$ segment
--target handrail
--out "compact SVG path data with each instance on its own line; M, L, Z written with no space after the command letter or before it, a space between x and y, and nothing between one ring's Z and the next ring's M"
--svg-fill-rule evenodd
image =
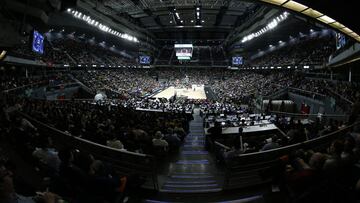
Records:
M336 131L335 131L323 136L309 140L303 142L290 145L285 146L278 148L273 149L264 151L255 152L243 154L239 154L239 155L235 157L243 157L256 155L261 154L265 154L270 152L279 151L284 150L282 149L294 148L297 146L306 146L303 144L310 144L313 142L327 138L333 135L338 133L349 129L360 124L360 122L357 122L353 124L345 127Z
M332 93L339 97L343 100L347 102L352 105L355 103L349 100L343 96L330 89L327 87L326 86L326 90L327 90Z
M215 140L214 144L219 146L227 150L230 150L231 148L227 146L216 141Z
M145 154L133 152L128 151L124 150L120 150L96 143L85 139L73 136L69 133L67 133L65 132L48 125L40 121L33 118L26 114L19 111L16 112L19 114L25 117L35 123L36 123L41 126L49 129L56 132L80 141L83 141L93 145L108 149L110 150L117 151L133 155L143 156L143 157L147 156L149 157L153 157L153 156Z
M300 116L304 117L304 116L308 117L315 116L319 116L319 114L308 114L292 113L287 112L275 111L270 111L270 113L279 114L287 115L292 116ZM322 118L323 117L346 117L349 115L343 114L320 114Z
M278 148L268 150L264 151L252 152L250 153L240 154L235 157L247 157L255 155L263 154L267 154L271 152L274 152L283 150L287 149L294 148L303 144L304 143L298 143L290 145L289 145Z
M70 82L66 83L62 83L52 86L47 86L46 88L47 90L45 91L52 90L59 90L59 89L62 85L64 88L68 87L72 85L77 85L77 87L80 86L81 86L81 85L75 82Z
M276 84L273 83L271 84L279 87L281 87L283 88L279 90L270 95L264 96L263 95L263 99L267 99L272 98L276 96L280 95L286 92L287 94L288 90L288 87L286 87Z
M83 89L84 87L84 90L92 94L94 94L94 91L79 80L72 74L69 73L68 76L81 86Z
M277 129L280 133L281 134L285 137L287 136L286 133L279 128Z
M22 89L28 87L30 87L41 84L48 84L48 82L46 81L42 81L40 82L34 83L25 85L18 87L10 89L4 90L3 89L3 93L7 93L17 90ZM58 84L54 86L46 86L49 88L59 87L63 85L63 86L67 87L66 86L78 84L79 83L73 82L67 82L69 83L64 83Z
M234 157L233 157L232 161L226 163L226 172L224 180L224 188L232 188L228 186L232 179L236 180L236 174L238 175L243 173L247 173L252 172L250 173L256 174L261 168L257 170L258 165L262 167L262 168L271 167L271 163L273 163L279 157L299 148L306 148L320 146L321 148L324 144L328 144L335 136L342 134L342 132L349 130L355 126L360 125L360 121L355 123L350 125L343 128L320 137L309 140L303 142L285 146L278 148L265 151L254 152L245 154L240 154ZM240 170L234 171L237 167ZM260 156L263 159L259 160Z
M297 88L292 87L288 87L288 89L292 90L296 90L299 91L313 94L318 95L322 97L327 97L327 96L322 94L310 91Z
M89 144L94 145L98 147L99 147L110 150L121 152L133 155L144 157L151 157L151 155L144 154L140 153L133 152L125 150L119 149L114 148L99 144L82 138L78 137L73 137L73 138L82 142L85 142Z
M1 91L4 93L9 93L9 92L24 88L30 86L41 84L46 83L46 81L43 81L35 83L25 85L18 87L13 88Z
M166 110L158 109L147 109L141 108L137 107L139 108L131 108L134 110L141 112L151 112L164 113L168 113L179 112L176 110L170 110L164 109ZM43 99L38 99L36 100L41 100L55 102L64 102L75 101L79 101L94 102L91 104L95 104L98 102L93 99L55 99L51 100ZM119 101L124 101L120 99L105 99L100 101L100 102L104 102ZM186 114L192 114L192 110L190 111L185 111ZM115 104L115 106L119 106L121 104ZM109 103L105 103L105 105L109 105ZM194 106L194 104L191 105L193 106L192 109Z
M32 122L42 127L51 131L59 134L64 135L64 137L58 136L52 137L56 139L62 144L70 143L72 144L81 143L77 147L82 150L86 152L93 153L94 156L99 158L102 160L110 162L114 164L114 168L125 174L136 172L147 177L151 177L154 189L158 191L158 182L156 170L156 162L155 158L151 155L127 151L126 150L116 149L106 146L81 138L72 136L70 133L66 133L44 123L35 119L24 113L17 111L15 111L19 114L30 120ZM128 157L122 160L121 157ZM93 151L95 147L98 151Z

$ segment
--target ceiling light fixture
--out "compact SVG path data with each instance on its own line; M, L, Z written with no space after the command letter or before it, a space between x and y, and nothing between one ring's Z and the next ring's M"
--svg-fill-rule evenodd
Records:
M67 11L68 13L73 15L74 17L86 22L89 24L94 26L105 32L107 32L118 37L131 41L135 42L139 42L137 38L133 36L129 35L125 33L121 33L115 30L114 30L107 26L102 24L97 21L93 19L89 16L75 10L68 8Z
M274 18L263 28L253 33L249 34L246 36L244 36L241 42L242 43L244 43L253 39L254 38L258 37L270 30L274 29L278 24L286 19L291 14L285 11L280 15Z

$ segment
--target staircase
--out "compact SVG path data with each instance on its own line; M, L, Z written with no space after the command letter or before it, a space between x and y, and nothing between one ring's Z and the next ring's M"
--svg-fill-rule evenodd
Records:
M160 190L161 192L176 193L202 193L217 192L221 191L221 187L219 184L220 180L217 180L215 164L212 158L205 149L205 137L203 127L203 120L199 114L200 110L198 108L194 110L194 119L190 123L190 133L185 139L184 145L180 148L180 153L177 159L170 163L168 176Z
M212 50L210 46L208 47L210 55L211 65L212 67L214 64L213 55L212 54Z
M172 52L171 56L168 62L168 65L171 65L172 64L172 60L174 56L175 54L176 56L175 49L173 49Z

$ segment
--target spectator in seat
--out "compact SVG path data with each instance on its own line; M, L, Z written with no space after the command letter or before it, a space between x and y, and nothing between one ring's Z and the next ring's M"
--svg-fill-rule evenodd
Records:
M15 189L13 179L13 175L12 171L7 168L6 167L4 163L0 163L0 202L3 203L34 203L40 201L46 203L56 203L56 199L60 199L59 198L56 194L49 192L44 192L42 196L26 197L19 194L15 191Z
M181 140L179 138L176 133L175 134L172 128L168 128L167 133L164 137L164 139L167 143L168 142L170 150L175 150L179 148L181 144Z
M88 185L89 191L94 198L100 200L107 200L108 202L112 202L120 196L120 188L122 184L122 179L109 173L106 166L103 162L98 160L94 160L90 167L89 176L89 180ZM98 201L94 201L92 202L96 202Z
M266 143L262 148L260 151L264 151L274 149L280 147L280 146L277 142L277 138L275 135L270 138L266 139Z
M61 161L61 163L59 169L59 174L62 178L64 183L64 190L70 193L67 195L74 196L75 196L79 194L82 194L87 183L87 172L86 172L82 170L77 166L73 163L74 159L74 157L73 150L67 148L67 149L60 150L58 155Z
M356 184L355 187L356 192L357 196L357 199L360 199L360 179L359 179Z
M241 150L241 146L239 136L237 136L237 138L235 140L234 146L228 151L224 151L223 153L223 157L225 161L226 162L230 160L234 157L242 153L243 151Z
M360 113L360 98L357 98L357 99L352 106L348 122L350 124L354 123L358 118Z
M214 143L216 140L221 138L222 132L222 127L220 122L215 122L214 126L210 128L209 128L207 132L210 133L206 138L206 144L208 149L212 150L214 145Z
M305 131L303 134L300 130L304 131L302 130L304 129L301 129L297 126L294 124L290 124L290 129L287 134L287 136L289 139L289 144L293 144L302 142L306 140L306 136Z
M182 141L185 137L186 135L186 134L185 130L180 126L176 126L174 129L174 134L175 132Z
M343 151L344 147L344 142L341 140L337 139L332 142L328 150L329 152L329 156L327 160L325 162L323 169L327 174L331 176L340 173L340 172L342 168L342 164L341 155Z
M151 137L148 135L149 134L140 128L136 128L138 129L133 129L132 132L136 141L139 142L147 142L151 140Z
M214 140L212 141L217 141L215 140L221 138L222 131L222 127L220 122L215 122L214 126L208 129L208 133L210 133L210 138Z
M60 160L58 156L58 152L52 147L52 141L51 137L40 137L40 142L38 146L39 147L36 147L32 154L35 158L39 160L42 164L44 164L49 167L55 172L58 172L60 163Z
M341 154L341 158L343 162L346 166L350 166L356 162L357 161L354 152L355 145L356 143L354 137L353 137L349 135L345 137L344 144L344 149L342 153Z
M28 132L33 131L37 131L37 129L30 121L25 118L19 118L21 122L20 122L21 124L19 128L23 130L24 131Z
M156 147L163 147L167 152L167 149L169 145L167 141L163 140L163 134L159 131L157 131L154 136L154 137L152 141L153 146Z
M302 194L305 191L312 188L308 186L318 185L321 180L322 176L322 169L326 158L324 154L318 152L312 154L308 163L305 160L304 156L299 155L298 151L296 153L297 155L289 160L291 164L291 167L287 169L286 180L292 193L296 195Z
M117 149L124 149L124 146L120 140L118 140L114 134L110 134L110 139L106 141L106 145L109 147Z

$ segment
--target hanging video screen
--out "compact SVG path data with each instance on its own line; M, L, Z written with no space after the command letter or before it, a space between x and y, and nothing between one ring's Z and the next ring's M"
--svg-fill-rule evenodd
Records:
M239 56L235 56L233 57L232 58L232 65L242 65L243 63L243 57Z
M150 64L151 62L151 57L149 56L139 56L139 63L142 64Z
M174 49L175 47L175 52L177 57L192 57L193 47L193 45L191 44L175 44Z
M44 53L44 36L40 34L40 33L35 30L34 29L33 33L32 50L37 53L42 54Z

